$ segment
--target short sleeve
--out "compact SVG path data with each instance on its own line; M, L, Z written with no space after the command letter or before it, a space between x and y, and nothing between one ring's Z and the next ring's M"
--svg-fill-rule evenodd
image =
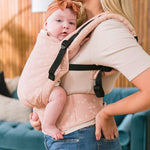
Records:
M137 42L133 35L131 33L125 25L120 22L116 20L111 19L104 22L99 25L98 26L93 32L89 43L87 49L87 51L90 46L91 50L91 57L95 59L94 60L93 63L112 67L118 70L119 71L130 81L140 74L141 73L150 67L150 57Z

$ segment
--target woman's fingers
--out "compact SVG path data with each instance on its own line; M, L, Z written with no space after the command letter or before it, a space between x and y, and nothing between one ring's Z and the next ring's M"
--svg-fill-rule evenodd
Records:
M30 118L34 121L38 121L39 118L37 113L34 111L34 112L30 114Z
M96 140L100 140L101 136L101 128L99 124L100 123L96 123L96 131L95 132Z
M30 122L34 129L39 131L40 129L41 131L41 122L39 120L37 121L30 120Z
M117 138L119 135L118 130L114 132L114 138Z
M113 116L107 116L103 111L102 109L97 115L96 118L96 128L95 135L97 140L100 140L102 132L104 137L106 139L114 139L114 138L119 136L117 128L116 123Z
M100 117L99 114L97 114L96 119L96 128L95 132L96 140L100 140L101 136L102 129L99 117Z
M37 114L38 113L33 112L35 113L30 113L29 117L31 125L33 126L33 128L37 130L41 130L41 123Z

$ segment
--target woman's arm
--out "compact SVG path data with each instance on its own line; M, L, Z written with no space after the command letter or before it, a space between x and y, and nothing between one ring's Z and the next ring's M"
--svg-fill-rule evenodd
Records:
M119 101L112 104L110 104L105 107L97 114L96 119L96 133L95 133L97 138L100 139L101 135L101 131L105 132L103 133L107 132L108 126L108 124L110 128L112 125L113 124L109 121L113 119L111 118L116 115L120 115L134 113L144 111L148 109L150 109L150 72L150 68L148 68L148 69L140 74L131 81L138 89L139 87L139 91ZM116 130L114 129L115 130L111 132L113 132Z

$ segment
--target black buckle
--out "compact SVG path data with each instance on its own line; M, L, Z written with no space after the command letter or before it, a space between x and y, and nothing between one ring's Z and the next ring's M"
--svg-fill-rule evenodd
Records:
M104 92L101 86L97 85L94 86L94 91L97 97L104 97Z
M64 40L61 44L61 49L65 49L69 46L69 42L66 40Z

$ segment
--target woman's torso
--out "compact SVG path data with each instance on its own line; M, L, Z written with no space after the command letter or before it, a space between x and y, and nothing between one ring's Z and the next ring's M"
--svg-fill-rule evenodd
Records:
M148 67L150 66L150 59L140 46L138 44L134 37L127 27L122 23L113 19L111 19L104 22L97 26L97 27L93 32L89 41L82 46L78 54L72 59L70 63L75 64L94 64L108 66L114 68L119 71L110 76L103 78L103 88L106 94L111 91L118 76L120 72L124 74L129 80L131 80ZM60 129L67 130L77 127L81 128L80 124L81 125L89 126L85 124L95 119L97 112L101 110L103 106L102 98L96 98L93 91L93 86L95 81L92 78L92 71L84 71L86 72L78 71L69 71L62 79L61 85L65 89L69 96L63 112L62 113L57 124ZM138 59L142 57L143 61ZM140 69L136 68L140 67ZM82 94L87 93L89 94ZM134 54L137 53L137 55Z

